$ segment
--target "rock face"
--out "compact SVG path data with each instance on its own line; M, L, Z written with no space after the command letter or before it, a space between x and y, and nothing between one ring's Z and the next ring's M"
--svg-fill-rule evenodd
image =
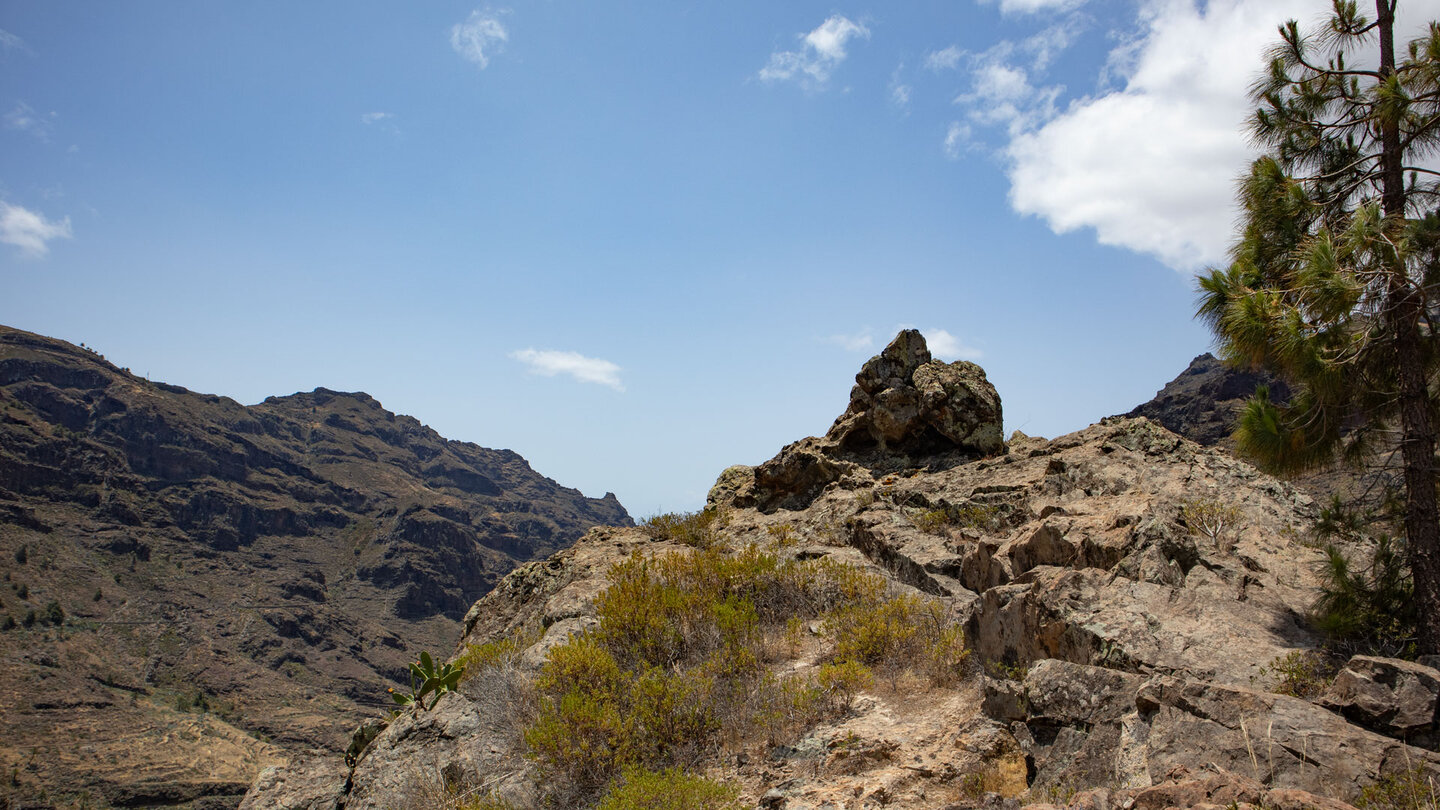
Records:
M1433 742L1440 713L1440 671L1414 662L1355 655L1342 669L1320 701L1321 705L1337 711L1354 722L1389 736Z
M347 731L405 678L405 664L420 649L449 647L469 606L515 565L560 550L594 525L631 522L614 496L593 500L537 474L518 454L445 439L411 417L393 414L368 395L318 389L251 405L142 379L82 347L0 326L0 570L0 770L16 777L0 791L21 804L45 792L55 801L144 805L239 794L260 769L299 749L343 750ZM67 619L62 627L45 620L51 604Z
M1440 755L1402 739L1413 714L1433 716L1433 694L1419 674L1353 665L1377 686L1321 704L1275 693L1274 661L1319 644L1304 618L1318 594L1315 568L1323 557L1306 539L1316 511L1310 497L1215 448L1202 447L1142 418L1115 418L1054 440L1012 435L1007 448L955 442L953 435L990 435L987 428L950 431L942 425L992 423L924 409L928 358L914 336L903 334L859 375L851 406L826 437L801 440L758 468L733 467L720 474L708 502L722 517L715 544L735 552L753 546L801 561L820 558L884 574L893 593L931 600L964 627L975 670L958 686L880 680L853 700L850 714L819 723L789 744L727 742L693 767L740 786L747 803L783 808L1066 806L1096 810L1179 807L1348 808L1369 787L1403 777L1440 775ZM597 530L549 560L519 567L470 610L460 648L520 634L532 640L506 676L529 680L556 644L597 624L595 602L615 561L681 550L634 529ZM460 785L489 785L520 808L536 806L534 767L518 734L500 723L458 732L415 751L401 725L382 733L335 803L403 807L423 789L399 783L397 751L435 771L462 774ZM999 400L956 382L944 399L999 422ZM496 715L479 707L484 695L525 692L505 682L456 695L452 711ZM769 667L792 674L819 665L803 638ZM257 789L248 800L255 809L290 805L284 794ZM802 631L821 640L829 630L818 621ZM1351 720L1365 705L1369 728Z

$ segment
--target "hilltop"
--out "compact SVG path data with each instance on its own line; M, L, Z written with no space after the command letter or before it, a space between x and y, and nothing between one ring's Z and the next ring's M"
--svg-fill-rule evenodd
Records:
M594 525L630 525L630 517L612 494L590 499L535 472L519 454L446 439L411 417L390 413L369 395L318 389L249 405L138 377L84 347L0 326L0 627L0 769L8 777L0 791L15 805L34 801L141 806L207 801L232 805L261 768L302 750L343 750L354 722L388 703L386 688L406 683L406 665L420 650L449 648L470 605L517 565L562 550Z
M452 661L466 665L469 678L427 710L411 709L357 742L354 768L332 756L304 757L262 773L241 808L585 807L612 791L655 778L627 768L680 766L738 790L739 806L771 808L1139 808L1198 807L1342 808L1440 776L1436 729L1440 673L1429 665L1357 656L1332 680L1316 670L1318 638L1305 619L1319 592L1314 499L1216 448L1199 445L1146 419L1117 417L1053 440L1015 434L1000 442L1001 402L978 365L932 361L919 333L905 332L861 369L847 409L824 436L795 441L762 465L721 472L704 512L631 528L599 528L545 561L520 566L470 609Z

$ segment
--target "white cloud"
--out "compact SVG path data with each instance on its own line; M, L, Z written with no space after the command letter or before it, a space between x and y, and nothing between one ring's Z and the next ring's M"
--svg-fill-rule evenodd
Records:
M386 112L370 112L361 115L361 122L367 125L371 125L394 118L393 114Z
M1031 80L1031 69L1013 64L1014 48L1010 43L1002 43L984 54L973 57L969 76L971 83L970 91L957 97L955 103L965 107L972 122L986 126L1002 126L1012 138L1056 116L1055 103L1063 89L1059 86L1035 86Z
M48 242L60 238L68 239L72 237L71 225L68 217L58 222L49 220L42 215L19 206L0 201L0 242L15 246L24 254L33 258L42 258L48 254Z
M1124 71L1123 87L1080 99L1039 125L1016 130L1004 151L1010 162L1011 204L1017 212L1039 216L1058 234L1092 227L1099 242L1152 255L1175 269L1187 271L1223 261L1235 222L1234 181L1254 154L1244 138L1243 123L1249 112L1246 89L1262 66L1262 53L1276 40L1275 26L1291 17L1308 22L1323 10L1315 0L1213 0L1201 10L1186 0L1150 0L1143 10L1141 38L1118 45L1107 63L1107 71Z
M838 334L829 336L824 340L851 352L866 352L870 350L876 345L873 330L867 328L851 335Z
M945 155L952 160L958 159L963 151L972 144L972 132L969 126L957 121L952 121L948 126L943 145Z
M833 15L812 31L799 37L803 41L799 50L772 53L769 62L758 74L763 81L796 81L808 88L817 88L825 85L833 72L847 56L846 46L849 41L856 38L868 39L871 31L863 25L840 15Z
M16 51L29 54L33 52L25 42L18 36L10 32L0 29L0 52L8 53L12 51Z
M1042 71L1048 68L1055 58L1069 46L1082 28L1078 15L1072 15L1065 24L1052 26L1023 40L1021 49L1032 56L1032 70Z
M943 329L927 329L923 331L928 347L935 358L948 361L953 361L959 359L972 360L980 360L984 354L979 350L962 343L960 339Z
M473 11L465 22L452 26L450 40L453 49L464 58L482 69L487 67L491 57L503 47L509 36L497 13L487 9Z
M957 46L952 45L942 50L928 53L925 59L925 67L932 71L951 70L957 67L965 52Z
M42 141L48 141L56 115L53 111L48 116L36 112L29 105L22 101L17 103L4 117L4 124L7 129L26 132L31 134Z
M594 383L607 386L621 392L625 390L619 378L620 366L602 359L586 357L576 352L566 351L542 350L529 348L510 353L509 357L527 365L531 373L549 377L566 373L581 382Z
M1083 4L1086 0L1000 0L999 4L1002 14L1036 14L1040 12L1046 12L1061 11L1075 8Z

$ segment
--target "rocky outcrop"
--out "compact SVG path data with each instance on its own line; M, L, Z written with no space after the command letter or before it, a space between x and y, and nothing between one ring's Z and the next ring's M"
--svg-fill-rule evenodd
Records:
M1244 774L1266 787L1299 789L1352 802L1380 775L1416 768L1440 774L1440 755L1361 728L1311 702L1252 688L1160 674L1146 676L1048 659L1032 665L1022 683L1021 737L1036 768L1032 788L1106 784L1114 788L1145 788L1179 769L1209 765L1229 773ZM997 720L1016 721L1009 713L997 712Z
M717 497L764 509L805 507L832 485L861 470L881 470L908 465L912 460L944 458L949 461L997 454L1003 451L1001 401L979 365L964 361L948 363L933 360L920 331L904 330L878 355L867 361L857 375L848 407L822 438L808 438L784 447L778 455L753 469L750 481L741 481L739 468L730 468L718 483Z
M1004 448L956 442L944 424L968 424L958 412L942 419L923 407L927 359L915 336L903 334L861 372L851 406L827 436L798 441L761 466L727 468L710 491L715 547L735 552L753 547L796 560L825 560L884 575L890 592L938 605L945 619L963 625L974 670L966 682L938 686L892 675L852 698L848 713L828 718L781 745L726 728L721 744L693 766L740 787L747 802L779 808L1071 806L1095 810L1222 806L1344 809L1387 779L1440 776L1440 755L1401 737L1413 721L1399 706L1433 717L1428 682L1403 667L1353 671L1376 684L1321 704L1276 693L1275 663L1319 644L1305 617L1316 599L1322 554L1307 539L1317 511L1310 497L1215 448L1203 447L1142 418L1114 418L1053 441L1013 434ZM558 644L598 624L595 603L616 561L688 551L630 528L593 531L569 550L513 571L467 614L462 648L504 638L524 638L511 670L524 683ZM367 804L401 806L410 794L393 781L399 751L431 770L462 772L524 808L538 800L522 788L539 778L516 735L490 725L411 750L402 726L391 726L353 774ZM830 628L818 621L791 628L766 666L777 676L815 671ZM976 396L947 394L945 401L1000 417ZM455 712L480 698L472 691L451 702Z
M1003 448L1001 401L979 365L964 361L948 363L933 360L920 331L904 330L878 355L863 365L851 392L849 406L824 437L844 451L855 453L875 449L888 454L923 457L958 451L978 456L998 454Z
M1440 671L1418 663L1394 659L1355 655L1341 670L1320 700L1320 704L1367 728L1392 737L1421 740L1433 746L1440 710Z
M1283 381L1263 372L1230 368L1211 354L1207 353L1196 357L1183 372L1167 384L1149 401L1131 410L1124 416L1147 418L1178 434L1205 446L1219 445L1228 441L1244 404L1263 386L1268 389L1273 400L1279 402L1287 401L1291 393Z

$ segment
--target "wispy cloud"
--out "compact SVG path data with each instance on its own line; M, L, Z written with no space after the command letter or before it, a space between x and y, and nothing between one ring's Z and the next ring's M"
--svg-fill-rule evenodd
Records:
M1083 5L1086 0L999 0L1000 10L1005 14L1035 14L1041 12L1052 12L1073 9ZM988 2L988 0L981 0L981 2Z
M824 87L835 70L847 57L847 43L856 38L868 39L871 33L866 26L839 15L833 15L811 31L798 37L801 41L800 49L792 51L779 51L772 53L766 66L759 71L759 77L765 81L795 81L809 89Z
M620 367L610 361L588 357L571 351L540 350L529 348L510 353L509 357L528 366L531 373L549 377L566 374L581 382L600 384L621 392L625 390L619 378Z
M824 341L838 346L850 352L865 352L870 350L877 344L872 330L867 328L851 335L839 334L828 336Z
M912 86L904 82L905 65L901 63L892 71L889 86L892 103L899 108L908 113L913 90Z
M6 53L15 52L31 54L34 53L25 42L19 36L0 28L0 52Z
M981 350L970 346L962 342L958 337L943 329L926 329L922 331L926 338L927 344L933 356L941 360L952 361L959 359L972 360L977 360L983 357Z
M982 351L966 344L956 336L946 330L933 328L922 330L933 358L949 361L960 359L976 360L982 357ZM825 342L838 346L846 351L858 353L871 353L880 343L873 328L867 327L852 334L835 334L824 338ZM910 324L898 324L886 333L886 340L904 329L915 328Z
M952 160L958 159L967 147L973 146L972 133L970 126L957 121L951 121L948 126L943 141L943 149L946 157Z
M59 222L50 220L38 213L17 205L0 202L0 241L18 248L22 254L32 258L42 258L48 254L50 241L61 238L68 239L72 237L71 225L68 216Z
M944 49L927 54L925 60L925 67L932 71L952 70L957 67L965 52L957 46L952 45Z
M393 113L376 111L362 114L360 118L363 125L389 133L397 135L400 131Z
M1001 126L1011 137L1033 129L1056 115L1056 102L1064 87L1056 85L1037 85L1031 78L1038 72L1029 59L1016 58L1024 55L1012 43L1003 42L984 53L971 56L969 69L970 89L956 98L955 103L966 109L970 122L983 126Z
M48 142L56 114L53 112L48 115L38 113L23 101L17 103L15 107L4 115L4 127L11 130L26 132L43 141Z
M501 50L510 37L500 18L500 14L489 9L472 11L467 20L452 26L450 40L452 47L459 55L483 69L487 67L492 56Z

